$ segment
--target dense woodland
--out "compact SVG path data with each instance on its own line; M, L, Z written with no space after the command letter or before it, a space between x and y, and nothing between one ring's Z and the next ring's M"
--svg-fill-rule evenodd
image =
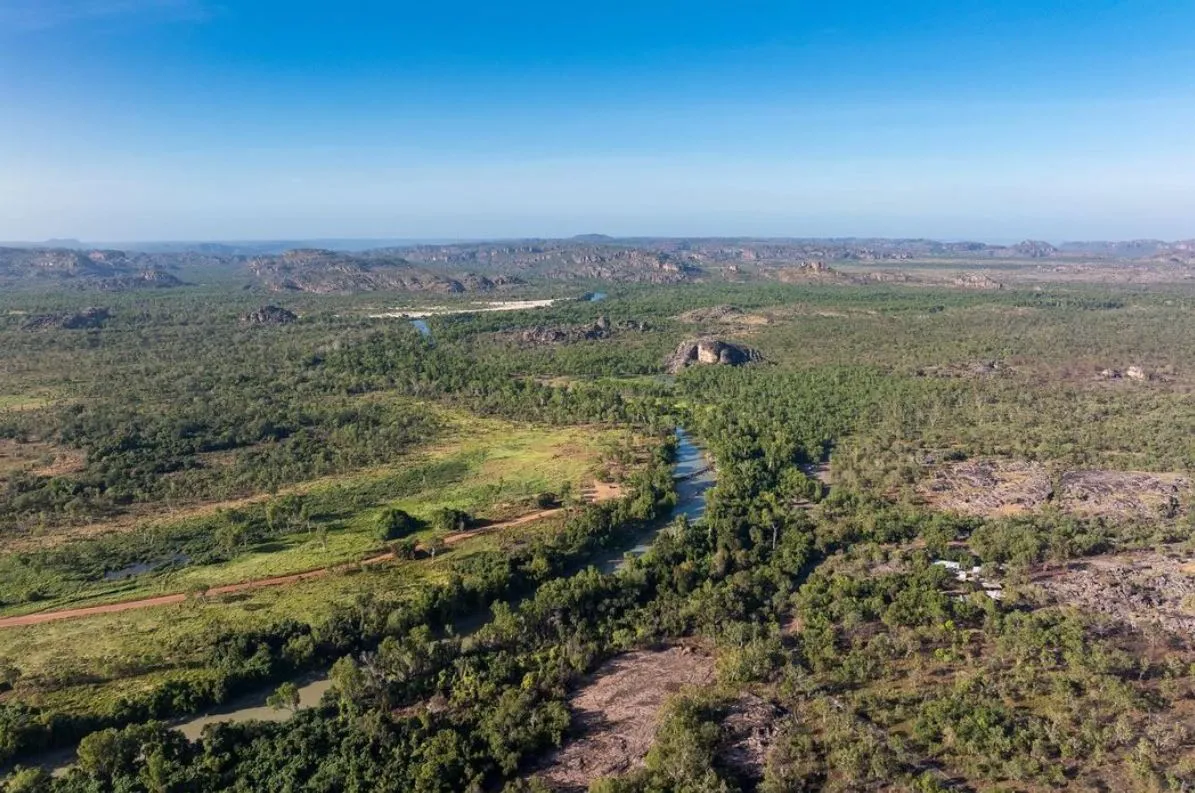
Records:
M54 690L81 682L29 677L20 656L0 658L0 758L10 769L5 791L534 791L545 756L578 734L568 697L604 663L622 653L689 643L716 659L716 682L671 698L643 766L592 784L592 791L1185 790L1195 785L1195 653L1188 636L1041 599L1027 584L1036 574L1083 558L1135 549L1191 549L1188 511L1124 519L1068 515L1051 502L1038 512L980 515L937 508L925 498L926 460L1018 459L1038 464L1050 475L1091 468L1189 474L1193 466L1194 292L1182 286L1119 289L1075 284L984 292L906 287L767 283L612 287L602 303L569 300L538 310L430 317L426 338L403 320L369 318L385 301L371 297L295 296L296 323L274 327L240 322L258 298L219 288L109 296L111 318L100 329L26 329L24 315L79 309L82 296L0 296L0 439L28 464L0 472L0 617L58 607L131 564L169 562L147 574L155 592L170 592L171 574L226 564L328 525L467 477L460 464L432 463L323 491L290 488L375 467L448 441L446 411L546 427L624 427L647 439L649 451L623 478L620 499L571 507L554 531L468 554L444 553L434 577L343 592L317 620L281 617L189 634L184 663L142 660L93 673L121 695L55 701ZM191 743L165 722L250 690L280 686L275 701L286 707L297 673L330 668L331 688L320 707L299 709L289 720L216 725ZM708 452L718 476L700 520L673 519L675 428L684 427ZM726 760L727 715L748 692L773 708L765 764L754 772ZM752 345L766 361L741 367L698 366L664 377L665 359L684 339L714 335ZM523 342L519 330L595 322L641 323L610 338L541 344ZM663 524L650 550L614 573L594 567L595 554ZM416 520L390 506L376 538L414 559ZM91 531L92 526L134 526L146 514L238 500L235 506L133 530ZM1005 584L1002 600L953 575L939 560L979 567ZM34 764L41 750L78 744L77 765L53 778ZM726 306L766 321L692 320L692 312ZM1099 375L1132 365L1150 373L1141 383Z

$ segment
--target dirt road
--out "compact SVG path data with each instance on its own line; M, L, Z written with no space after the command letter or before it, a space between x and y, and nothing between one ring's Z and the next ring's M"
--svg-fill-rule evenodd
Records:
M167 595L115 603L22 615L0 619L0 629L34 625L50 622L181 603L189 597L183 592ZM358 561L291 574L214 587L207 591L206 596L233 594L267 587L287 585L322 577L360 565L378 565L392 560L396 557L392 551ZM512 519L448 535L443 538L444 545L450 547L480 535L525 525L561 513L563 508L541 510ZM602 501L621 496L621 490L616 486L607 485L596 491L592 500Z

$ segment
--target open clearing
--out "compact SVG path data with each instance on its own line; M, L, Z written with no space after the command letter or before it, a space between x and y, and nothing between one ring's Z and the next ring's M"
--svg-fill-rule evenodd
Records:
M419 309L399 309L389 312L370 315L370 318L424 319L429 317L462 314L524 310L550 307L557 301L553 299L534 299L530 300L476 302L464 307L432 306L423 307Z
M181 603L188 597L184 592L166 595L89 607L22 615L0 619L0 629L34 625L50 622ZM253 580L212 588L204 596L216 596L241 593L265 587L287 585L346 571L344 566L320 568L293 574ZM563 507L536 511L520 517L445 536L442 542L449 547L453 547L476 537L533 523L563 513ZM593 501L604 501L619 497L622 489L615 485L606 485L597 491ZM370 566L394 561L396 557L393 552L387 552L361 560L355 564Z
M1159 474L1140 472L1100 471L1074 471L1065 473L1061 478L1061 508L1067 513L1082 517L1122 517L1146 520L1161 517L1176 517L1181 514L1189 500L1190 481L1187 477L1175 474Z
M1067 471L1056 479L1043 463L1018 460L987 458L953 463L934 468L918 487L920 496L934 508L980 517L996 517L1035 513L1048 504L1056 505L1063 513L1081 518L1103 518L1120 521L1131 520L1171 519L1183 515L1190 500L1191 479L1180 474L1101 470Z
M1064 568L1039 574L1033 580L1054 602L1105 615L1142 629L1157 626L1188 636L1195 630L1195 559L1188 554L1169 556L1154 551L1096 557L1070 563Z
M327 503L345 503L352 507L326 524L326 544L304 530L247 548L227 562L143 574L121 581L94 581L61 597L7 607L0 635L0 658L11 661L22 674L15 688L0 695L0 701L48 706L84 713L166 680L194 676L193 659L205 652L212 635L257 630L286 619L317 623L336 607L366 592L383 601L402 601L444 578L450 561L557 530L567 510L540 508L534 504L540 492L561 492L566 484L587 501L620 497L618 484L599 481L594 473L604 468L620 471L634 467L642 440L623 430L592 426L550 427L479 418L452 412L448 429L433 445L406 455L393 465L304 483L290 492L317 495ZM426 529L412 535L421 545L437 539L452 551L431 559L395 560L376 536L375 518L379 509L393 505L425 520L440 506L465 510L481 523L475 530L447 533ZM171 522L164 520L121 527L119 531L160 531ZM207 513L227 505L209 504L192 507ZM203 599L181 595L205 587ZM366 493L375 506L358 506ZM611 465L614 456L628 462Z
M537 493L558 492L566 485L590 500L617 498L622 491L616 484L596 482L593 473L612 449L632 440L627 432L590 427L549 428L470 418L454 429L451 438L391 466L317 480L280 492L317 495L327 500L358 503L350 494L356 490L376 491L373 507L355 506L350 515L327 522L323 541L309 532L291 533L245 549L227 561L212 565L196 565L121 581L93 581L62 597L44 599L35 605L38 612L67 608L83 608L157 597L204 587L215 590L267 579L287 580L290 576L357 562L383 552L374 530L375 509L394 506L426 522L441 508L463 510L479 521L479 527L458 540L487 534L499 527L508 529L527 526L556 513L535 507ZM262 494L231 502L198 506L176 513L174 520L131 525L120 522L90 528L89 537L134 531L168 532L172 524L232 507L267 501L272 496ZM31 604L19 604L3 610L14 617L31 611ZM414 535L419 542L432 541L437 532L427 529ZM422 473L446 469L452 472L446 477Z
M713 658L691 647L674 647L658 652L641 651L625 654L606 663L594 674L592 680L569 699L578 736L547 758L541 771L535 775L553 789L565 791L585 790L595 779L623 774L641 765L653 742L661 711L667 699L688 686L706 686L714 680Z
M1049 473L1042 464L1023 461L985 459L960 462L934 471L920 489L922 496L932 505L940 509L979 516L1015 515L1035 511L1048 501L1053 491Z
M26 395L8 395L0 394L0 411L22 412L42 409L52 404L53 400L48 396Z

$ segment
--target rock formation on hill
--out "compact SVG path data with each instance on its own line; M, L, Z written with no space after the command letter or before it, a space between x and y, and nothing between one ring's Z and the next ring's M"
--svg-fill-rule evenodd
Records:
M592 324L568 326L566 325L538 326L517 332L517 340L524 344L543 345L610 338L624 332L641 332L651 329L647 323L632 321L613 323L605 316L601 316Z
M738 366L763 361L762 355L754 349L716 339L708 338L683 342L668 360L667 365L668 372L675 374L690 365L723 365Z
M91 307L76 313L49 314L33 315L26 319L22 326L25 330L39 330L51 328L58 328L72 330L101 328L110 316L110 311L106 308Z
M274 305L266 305L242 317L242 323L261 326L274 326L290 324L298 320L298 316L287 309Z

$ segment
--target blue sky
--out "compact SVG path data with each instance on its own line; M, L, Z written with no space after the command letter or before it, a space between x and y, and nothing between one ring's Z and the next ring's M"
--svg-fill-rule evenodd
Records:
M0 0L0 239L84 238L88 240L560 236L581 233L688 235L858 235L1060 239L1195 235L1195 3L1149 0L736 2L306 2L299 0Z

